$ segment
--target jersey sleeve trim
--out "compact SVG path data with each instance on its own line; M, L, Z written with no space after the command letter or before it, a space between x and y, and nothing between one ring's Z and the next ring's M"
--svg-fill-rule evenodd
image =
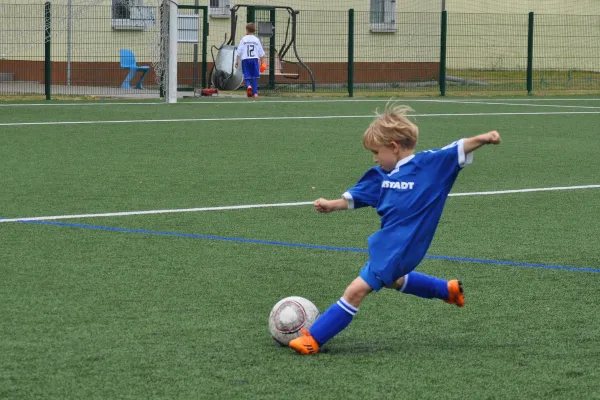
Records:
M348 209L354 209L354 200L350 192L344 192L342 196L348 203Z
M465 154L464 147L464 139L460 139L457 144L458 159L458 163L461 168L463 168L467 165L471 164L473 160L473 152L469 153L470 154Z

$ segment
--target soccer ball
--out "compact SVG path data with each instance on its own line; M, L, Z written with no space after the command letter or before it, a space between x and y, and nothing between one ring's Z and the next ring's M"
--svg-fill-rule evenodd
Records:
M301 329L309 329L319 316L319 310L312 302L305 298L296 296L291 296L280 300L273 308L269 316L269 330L274 340L283 346L288 346L289 342L301 335Z

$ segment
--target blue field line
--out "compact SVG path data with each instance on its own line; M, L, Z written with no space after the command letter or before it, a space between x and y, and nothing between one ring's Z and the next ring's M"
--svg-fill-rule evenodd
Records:
M367 249L348 247L329 246L264 240L229 237L214 235L205 235L189 233L162 231L157 231L142 229L133 229L95 225L72 223L68 223L53 221L23 221L20 223L42 225L48 225L84 229L88 229L128 233L136 233L152 235L179 237L247 243L314 249L333 251L339 251L361 253L368 253ZM426 255L425 258L431 259L475 263L512 266L573 271L582 272L600 273L600 269L531 263L524 263L507 261L460 257L430 255Z

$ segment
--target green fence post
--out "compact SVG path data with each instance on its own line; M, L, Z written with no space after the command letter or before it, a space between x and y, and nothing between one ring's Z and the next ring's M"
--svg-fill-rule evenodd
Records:
M247 23L254 23L255 21L255 7L253 6L248 6L247 9Z
M164 69L166 68L161 68L162 70L160 73L159 82L160 80L159 93L159 98L165 98L165 89L164 80L166 76ZM159 7L160 22L161 20L162 22L164 17L165 19L167 14L166 11L167 3L163 2ZM163 40L160 40L160 48L159 52L161 57L165 55L166 47ZM160 37L163 38L165 37L165 33L168 31L168 27L167 27L161 23L160 26Z
M348 91L349 97L353 97L354 91L354 9L349 9L348 18L348 81Z
M276 11L274 8L270 10L270 22L273 28L272 34L269 40L269 48L270 46L269 55L269 85L270 89L275 89L275 52L276 48L275 37L275 31Z
M527 87L528 95L532 95L533 85L533 46L534 24L534 12L529 12L528 35L528 42L527 65Z
M46 100L51 100L51 2L47 1L44 5L45 12L44 16L45 30L45 92Z
M203 25L202 48L202 72L201 70L202 76L201 80L202 84L202 88L207 88L207 44L209 32L208 9L205 5L203 8Z
M439 80L440 92L441 96L446 96L446 63L447 41L447 11L443 10L441 17L441 31L440 54L440 71Z
M192 75L192 88L194 89L198 87L198 43L193 43L193 57L192 70L193 68ZM200 8L199 4L199 0L194 0L194 13L197 13L199 19L199 12ZM181 4L179 4L178 9L180 8Z

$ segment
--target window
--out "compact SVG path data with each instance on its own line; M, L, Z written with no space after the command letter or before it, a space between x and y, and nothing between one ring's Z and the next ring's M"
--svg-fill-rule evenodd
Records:
M231 14L230 7L231 9L231 0L209 0L209 15L214 18L230 18Z
M112 19L130 19L130 8L128 0L112 0Z
M370 30L373 32L396 32L396 24L395 20L396 14L396 0L370 0Z
M112 0L111 21L112 26L114 29L137 30L141 30L146 28L155 24L155 11L154 7L143 5L143 0Z

